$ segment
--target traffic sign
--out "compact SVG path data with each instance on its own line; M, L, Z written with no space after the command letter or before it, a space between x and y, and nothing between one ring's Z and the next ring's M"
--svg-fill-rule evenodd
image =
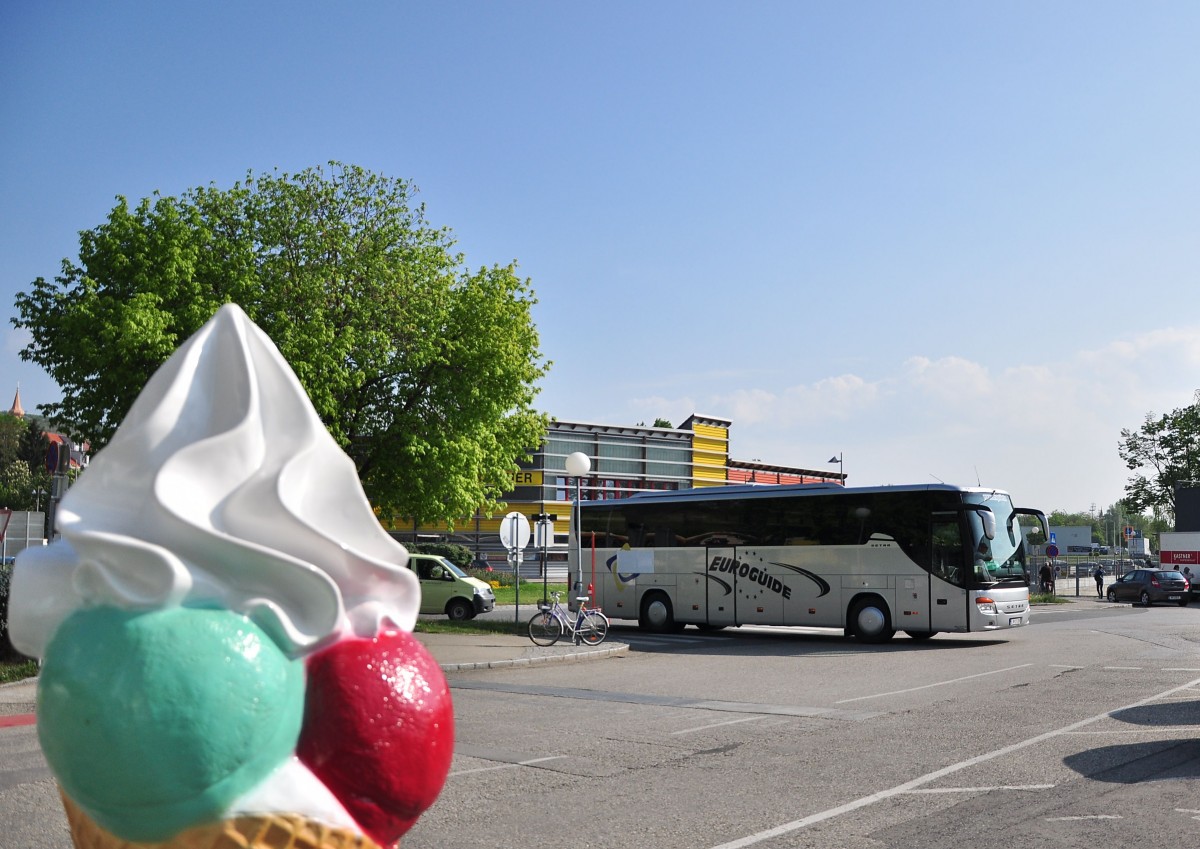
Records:
M1057 545L1053 543L1046 546L1046 555L1051 558L1056 558L1059 554L1059 549Z
M505 548L510 550L521 550L527 546L530 536L530 525L526 515L516 511L508 513L501 523L500 532L500 539Z

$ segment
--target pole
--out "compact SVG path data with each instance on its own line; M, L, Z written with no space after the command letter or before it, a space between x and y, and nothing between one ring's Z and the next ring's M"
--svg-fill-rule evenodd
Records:
M515 602L515 607L514 620L519 626L520 622L519 601L520 595L520 564L519 553L520 549L514 547L510 552L510 556L513 562L514 572ZM517 539L518 521L515 514L511 520L511 539L515 542Z
M581 530L579 526L580 514L579 510L581 477L576 476L575 497L573 508L574 515L573 519L575 534L577 554L577 576L574 590L574 594L577 598L582 589L582 578L583 574L582 565L582 555Z

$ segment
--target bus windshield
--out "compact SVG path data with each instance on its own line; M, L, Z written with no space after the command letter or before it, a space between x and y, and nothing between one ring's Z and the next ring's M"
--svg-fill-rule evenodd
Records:
M977 585L987 585L1017 581L1028 582L1023 534L1009 495L999 492L986 493L978 492L964 493L964 501L969 504L976 504L990 509L995 519L995 537L989 540L985 534L983 520L978 512L973 511L968 514L974 543L974 575Z

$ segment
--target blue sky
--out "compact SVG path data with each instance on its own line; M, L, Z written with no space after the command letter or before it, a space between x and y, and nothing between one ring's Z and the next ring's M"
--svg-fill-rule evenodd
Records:
M295 171L336 159L414 182L432 223L451 227L471 267L516 260L539 296L535 316L550 369L538 407L562 419L631 425L699 413L733 419L731 454L738 458L824 469L841 452L852 485L948 481L1004 487L1023 505L1072 511L1107 506L1122 496L1127 473L1116 453L1121 428L1190 403L1200 383L1200 109L1200 5L1190 2L859 2L353 3L269 2L157 3L153 2L0 4L0 390L6 407L19 383L26 408L59 397L49 376L16 357L26 342L10 325L14 295L78 254L78 231L100 225L115 202L211 184L226 188L250 171Z

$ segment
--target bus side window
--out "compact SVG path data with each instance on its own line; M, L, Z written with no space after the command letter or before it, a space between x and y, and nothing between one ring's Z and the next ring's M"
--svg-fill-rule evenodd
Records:
M931 558L931 570L935 576L962 587L965 574L961 528L956 516L953 520L940 521L936 520L932 523L931 541L932 545Z

